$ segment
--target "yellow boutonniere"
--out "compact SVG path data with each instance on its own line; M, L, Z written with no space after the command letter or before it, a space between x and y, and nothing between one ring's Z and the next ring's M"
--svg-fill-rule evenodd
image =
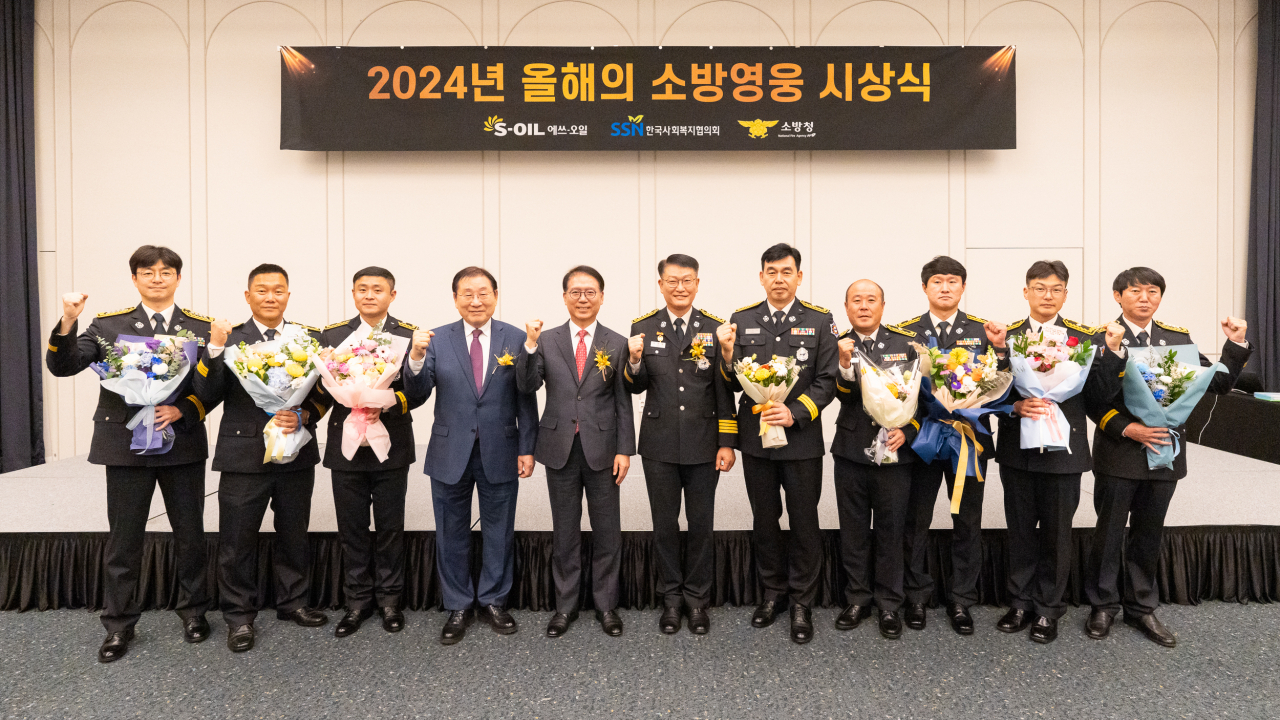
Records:
M689 360L695 362L697 369L704 370L710 367L710 363L706 356L706 349L704 343L696 340L691 343Z
M595 353L595 363L601 374L602 379L606 379L606 369L611 368L610 356L604 349L597 349Z
M500 356L496 355L494 356L498 366L514 366L514 359L510 351L504 348L504 354ZM495 367L493 372L496 372L497 367Z

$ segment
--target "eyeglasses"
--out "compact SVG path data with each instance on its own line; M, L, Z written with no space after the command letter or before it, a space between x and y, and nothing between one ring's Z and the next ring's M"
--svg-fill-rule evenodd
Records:
M1047 296L1051 296L1055 298L1063 297L1066 293L1066 288L1061 286L1049 287L1038 285L1030 288L1032 294L1042 297Z
M141 270L136 273L136 277L140 280L145 281L149 281L156 278L157 274L150 270ZM159 278L165 281L172 281L178 274L172 270L164 270L159 273Z
M483 291L477 294L464 293L459 296L462 300L469 303L477 299L483 303L487 302L493 298L493 294L487 291Z
M668 279L663 281L666 287L673 290L679 288L691 288L695 286L697 282L697 278L684 278L680 279Z
M576 289L567 291L566 295L571 299L575 301L584 298L590 301L595 299L599 293L597 290L591 289L583 290Z

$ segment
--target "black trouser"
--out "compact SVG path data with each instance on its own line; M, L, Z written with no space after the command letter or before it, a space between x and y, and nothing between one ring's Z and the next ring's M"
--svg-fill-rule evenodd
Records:
M929 463L912 463L912 482L905 535L906 572L903 582L907 602L928 604L934 595L934 581L927 568L928 537L940 486L945 476L948 498L953 494L955 478L948 461ZM965 482L958 515L952 515L953 530L951 543L952 575L949 596L951 602L967 607L978 603L978 583L982 557L981 534L982 506L985 482L978 482L976 477L968 477Z
M610 467L597 471L590 468L584 456L579 436L575 435L568 460L562 469L546 468L548 487L553 523L553 577L556 589L556 610L567 614L580 608L582 566L581 557L581 523L582 499L585 491L592 534L592 592L595 609L602 612L615 609L618 603L621 557L621 539L619 490Z
M857 463L835 455L835 486L840 524L841 558L847 578L845 597L848 605L869 606L873 598L880 611L897 611L903 603L904 549L903 535L911 484L911 465L888 464L880 466ZM872 558L873 512L875 557L873 570Z
M1161 548L1165 516L1177 485L1177 481L1139 480L1095 474L1094 503L1098 518L1092 544L1085 589L1092 607L1116 614L1123 607L1126 614L1137 616L1154 612L1159 604L1159 591L1156 578ZM1125 578L1123 604L1121 599L1120 580L1122 553ZM1126 539L1126 521L1129 526Z
M742 459L746 487L753 514L753 548L758 572L764 587L764 601L786 602L789 596L792 603L811 608L815 600L822 561L822 546L817 507L822 487L822 457L797 460L774 460L751 456L744 453ZM790 544L784 541L779 521L784 509L780 491L785 491L785 502L790 528Z
M1067 611L1066 594L1070 573L1073 550L1071 539L1073 518L1079 503L1081 473L1066 474L1028 471L1001 465L1000 476L1003 487L1005 513L1008 530L1008 570L1007 585L1011 600L1011 607L1055 620L1061 618Z
M273 511L275 535L272 553L275 587L274 605L278 611L289 612L308 605L310 554L308 531L314 480L314 466L302 469L254 473L222 472L219 488L220 532L218 557L220 604L227 625L234 626L253 623L259 608L269 604L260 594L258 584L258 535L268 504Z
M344 592L347 609L354 611L369 610L378 607L400 607L404 583L404 522L408 467L362 471L332 470L332 486L338 527L343 550ZM370 534L370 508L377 533Z
M651 508L654 546L660 570L660 589L667 607L678 607L684 603L691 608L705 608L709 605L715 565L713 528L714 523L715 496L719 475L714 462L694 464L677 464L641 458ZM683 492L688 529L687 548L682 558L679 519Z
M141 605L137 595L143 557L143 543L152 499L157 482L161 490L168 518L172 527L178 591L175 610L183 620L205 613L209 603L206 575L206 554L203 521L205 478L204 460L180 465L148 467L106 466L107 494L107 510L110 532L105 549L104 605L100 620L108 632L121 632L134 625L140 617Z

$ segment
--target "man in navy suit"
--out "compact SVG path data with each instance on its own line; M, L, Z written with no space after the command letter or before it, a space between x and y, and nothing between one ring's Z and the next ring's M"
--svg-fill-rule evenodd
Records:
M526 323L527 344L522 344L515 366L520 389L531 393L546 385L546 402L539 426L535 458L546 467L553 522L553 574L556 590L556 611L547 627L547 636L560 637L577 617L582 575L580 523L584 491L593 534L592 587L596 614L606 635L619 636L624 628L617 610L621 559L620 497L618 486L623 482L636 449L631 397L621 373L629 355L627 338L597 323L597 316L604 299L604 281L599 272L589 266L576 266L562 278L563 296L571 321L542 333L541 320Z
M520 392L516 383L514 358L525 341L525 333L513 326L492 319L497 303L497 280L485 269L472 266L462 269L453 278L452 291L461 320L429 331L416 332L405 381L410 394L427 397L436 389L435 415L424 470L431 480L437 542L437 564L445 608L451 613L441 632L441 643L449 646L461 640L475 616L475 605L479 605L481 618L500 634L516 633L518 626L505 607L513 579L514 525L519 479L532 475L537 428L537 400L534 394ZM472 584L470 568L472 490L478 491L483 543L483 563L478 588Z

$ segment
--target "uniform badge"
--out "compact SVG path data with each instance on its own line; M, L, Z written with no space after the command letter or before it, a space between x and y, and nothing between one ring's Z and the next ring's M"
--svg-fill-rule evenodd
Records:
M664 333L661 331L657 331L656 334L656 340L660 342L664 341Z
M881 341L881 343L879 343L877 347L880 349L884 349L884 345Z
M141 329L143 327L143 323L141 321L137 321L136 323L135 321L135 328Z
M882 362L888 363L893 362L902 362L907 360L907 353L889 353L882 355Z
M660 327L665 327L667 323L665 322L667 321L661 321L660 323Z
M693 324L694 327L700 327L700 322L698 321L694 321Z
M793 322L797 319L793 316L790 316L788 320L790 321L788 322Z
M693 342L705 345L711 344L714 340L713 333L697 333L694 338Z
M791 335L796 336L815 336L815 329L807 327L797 327L791 329Z
M831 325L831 331L832 335L838 338L839 336L838 330L835 322L833 318Z
M182 330L182 326L180 324L172 326L172 330L177 331L178 331Z
M925 330L925 335L928 336L932 336L933 333L932 330Z
M1161 339L1159 344L1163 346L1167 344L1165 339Z
M803 362L807 360L809 355L807 348L802 347L797 350L796 357L797 361Z

